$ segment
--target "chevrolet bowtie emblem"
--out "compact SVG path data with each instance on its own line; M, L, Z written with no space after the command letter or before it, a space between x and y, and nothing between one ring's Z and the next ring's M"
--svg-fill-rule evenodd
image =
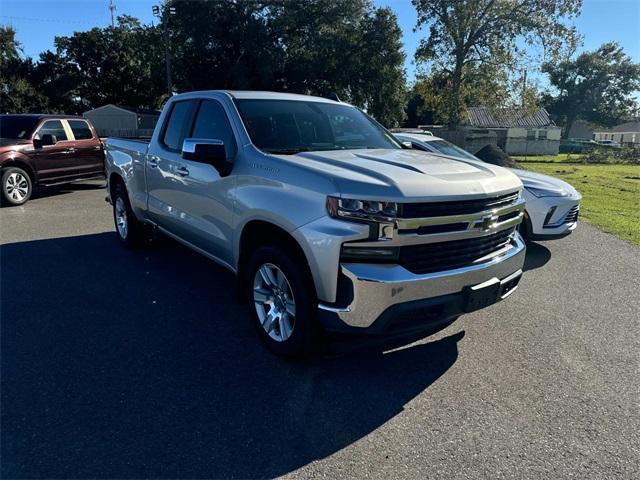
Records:
M498 217L494 215L489 214L482 217L480 222L479 224L479 228L484 231L487 231L492 229L496 223L498 219Z

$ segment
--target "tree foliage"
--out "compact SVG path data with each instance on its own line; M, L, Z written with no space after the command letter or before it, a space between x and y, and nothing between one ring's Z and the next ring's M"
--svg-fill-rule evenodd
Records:
M15 31L12 27L0 27L0 112L16 112L40 110L46 106L46 98L34 86L30 81L34 67L32 60L21 58L21 47L15 37Z
M564 131L565 137L576 120L580 119L605 126L611 126L621 122L638 113L638 103L632 94L640 89L640 64L634 63L618 44L613 42L604 44L594 51L582 53L574 59L570 59L557 63L547 63L542 66L556 92L546 92L543 100L549 112L557 116L565 127Z
M159 26L143 25L134 17L120 16L115 27L95 28L56 38L54 51L43 52L35 65L29 61L28 75L47 101L46 110L77 113L109 103L138 107L159 107L166 99L164 31L168 32L172 63L173 91L216 89L247 89L280 90L309 94L324 95L334 92L342 99L364 108L381 122L391 126L399 123L403 115L405 76L400 27L395 16L389 8L375 8L369 0L308 0L297 2L286 0L245 1L173 1L165 2L165 7L175 6L176 15L163 15ZM4 57L20 60L16 44L3 49ZM33 106L14 103L11 111L29 111ZM20 85L15 81L13 91Z
M461 113L466 106L465 97L473 87L477 72L481 72L487 68L507 74L523 51L523 46L542 46L542 55L547 58L556 58L575 45L578 37L574 28L564 21L580 13L581 0L412 0L418 14L417 28L428 27L428 36L422 40L416 54L416 62L429 64L432 70L445 80L443 94L446 99L446 120L451 128L459 123Z

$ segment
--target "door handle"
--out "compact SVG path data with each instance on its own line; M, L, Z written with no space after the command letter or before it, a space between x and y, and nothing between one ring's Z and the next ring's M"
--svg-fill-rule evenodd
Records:
M177 167L176 172L177 174L183 176L187 176L189 175L189 171L186 167L182 166L178 168Z
M76 149L72 147L71 147L67 149L66 153L67 153L71 154L76 152Z
M158 158L154 156L150 156L147 161L147 165L151 168L156 168L158 165Z

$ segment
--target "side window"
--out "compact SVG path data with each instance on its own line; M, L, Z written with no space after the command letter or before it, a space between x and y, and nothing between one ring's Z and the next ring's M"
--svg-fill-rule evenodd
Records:
M217 139L223 141L225 146L228 158L234 158L236 151L236 145L233 133L225 112L222 106L217 101L203 100L197 115L193 131L191 135L192 138Z
M172 150L179 151L182 149L183 140L187 137L192 121L194 109L196 102L194 99L187 101L182 101L174 103L164 131L162 141L166 147Z
M76 140L85 140L93 138L93 134L88 125L85 121L81 120L68 120L69 126L70 126Z
M34 137L37 139L41 139L43 135L49 134L54 136L57 141L63 141L68 140L66 133L60 120L50 120L45 122L38 131Z

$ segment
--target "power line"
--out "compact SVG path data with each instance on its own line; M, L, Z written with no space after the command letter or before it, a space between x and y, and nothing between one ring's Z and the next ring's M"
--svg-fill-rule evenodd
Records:
M25 21L31 21L53 23L80 24L94 24L94 21L84 20L70 20L60 19L44 18L26 17L18 16L0 15L0 18L12 20Z

